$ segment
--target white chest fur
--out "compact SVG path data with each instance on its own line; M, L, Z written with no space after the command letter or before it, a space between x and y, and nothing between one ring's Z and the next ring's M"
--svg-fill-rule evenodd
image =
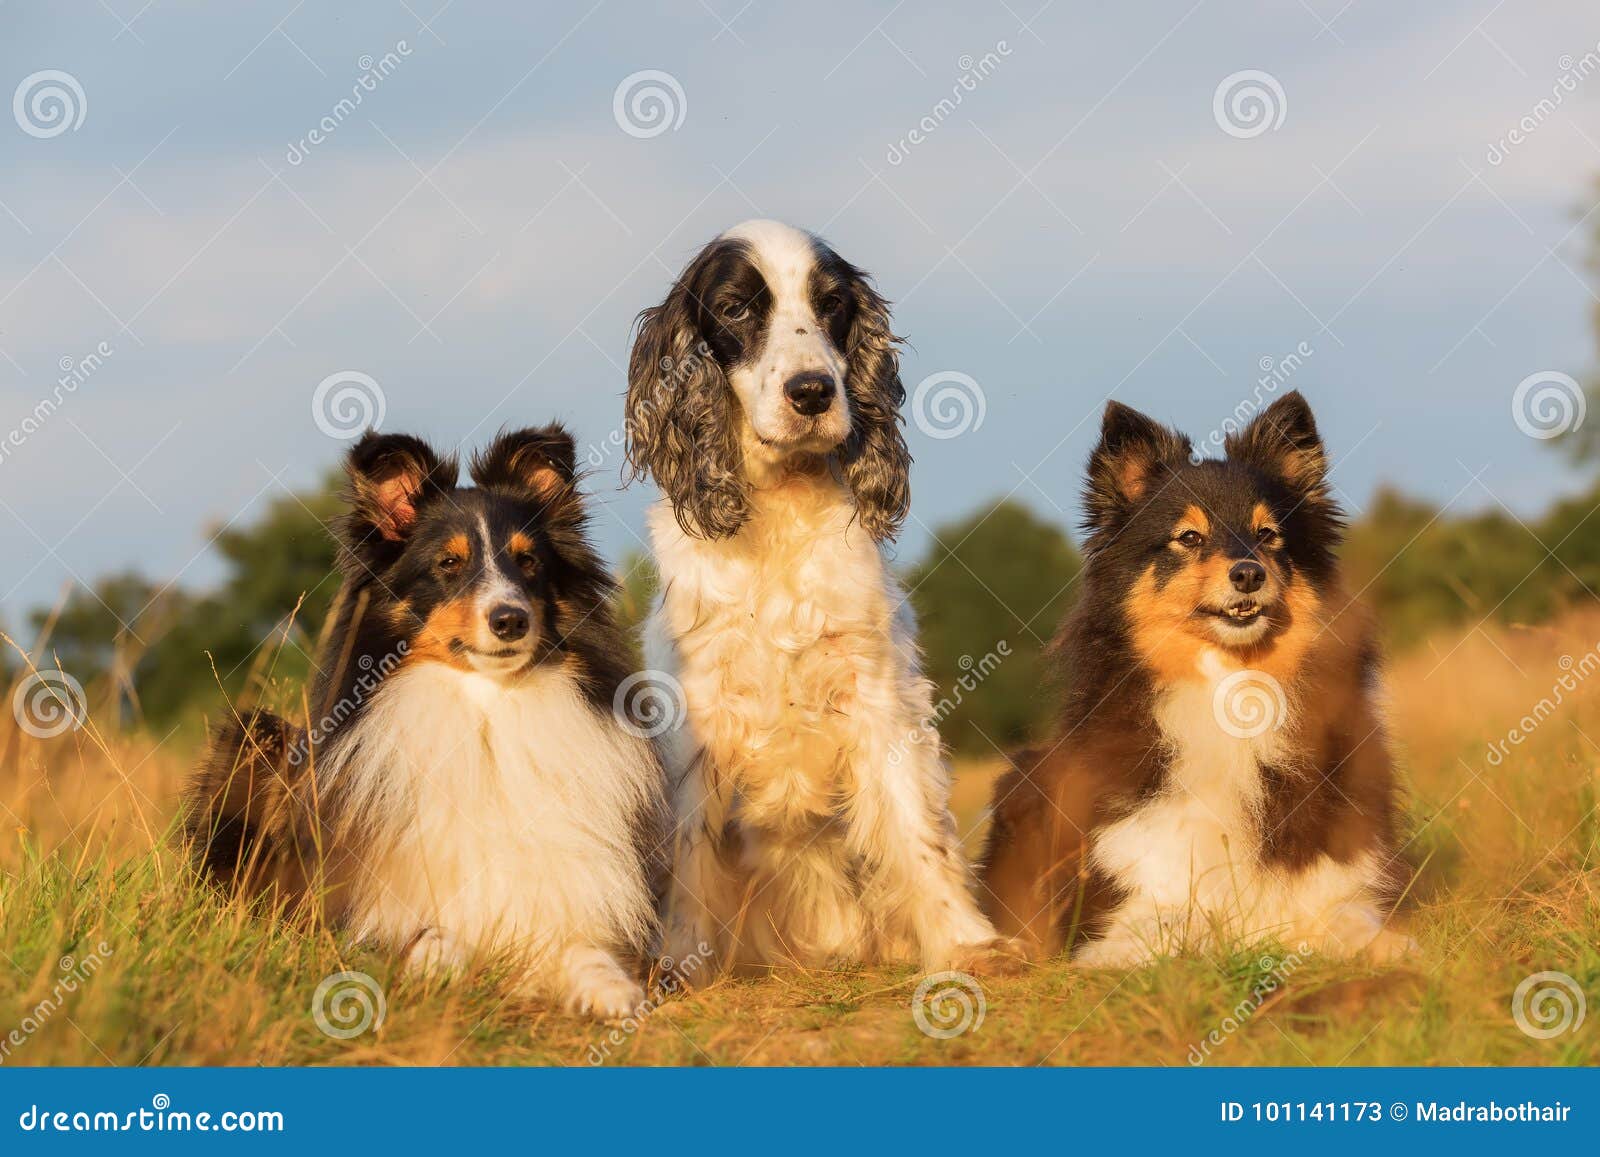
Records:
M809 482L760 496L749 524L732 540L709 542L684 536L665 505L652 512L652 528L667 594L647 630L648 660L673 672L683 683L690 718L677 741L702 747L738 789L742 819L758 827L799 833L836 810L851 791L852 755L862 750L865 727L895 738L911 734L929 711L927 686L918 676L909 612L876 543L860 528L846 494L831 485Z
M514 945L536 959L579 942L603 946L641 944L651 919L651 900L633 842L633 820L657 789L653 762L645 745L587 702L564 671L540 671L516 686L435 664L423 664L391 676L363 719L344 735L319 771L325 782L345 792L360 861L350 914L355 933L399 947L427 928L464 948Z
M1154 713L1171 755L1164 790L1133 813L1097 833L1091 851L1093 865L1108 875L1128 894L1102 940L1090 945L1082 957L1092 963L1120 963L1162 952L1204 947L1217 941L1246 942L1272 936L1286 942L1322 935L1332 923L1347 923L1354 909L1364 923L1368 893L1378 871L1371 856L1340 865L1324 855L1297 871L1261 862L1262 764L1285 766L1290 757L1284 742L1292 704L1274 698L1271 720L1257 735L1229 720L1219 699L1231 690L1222 682L1234 672L1211 655L1195 678L1168 690Z

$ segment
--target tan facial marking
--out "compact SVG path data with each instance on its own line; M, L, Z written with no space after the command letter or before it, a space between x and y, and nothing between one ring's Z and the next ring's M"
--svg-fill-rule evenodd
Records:
M1252 512L1251 527L1252 531L1257 534L1267 526L1277 530L1277 522L1271 510L1263 503L1257 503Z
M507 545L507 552L513 556L524 553L532 553L534 549L534 541L531 536L524 532L520 531L512 533Z
M1207 579L1204 568L1197 566L1186 567L1158 589L1153 565L1140 578L1130 590L1125 602L1132 640L1139 655L1163 682L1195 676L1202 651L1213 644L1193 617L1194 610L1203 601Z
M450 644L457 640L465 642L473 637L476 611L473 598L465 597L444 603L431 612L412 640L406 658L406 663L439 662L464 670L471 670L466 656L455 651Z
M466 533L458 533L449 538L444 545L443 552L464 559L470 556L471 550L470 539Z

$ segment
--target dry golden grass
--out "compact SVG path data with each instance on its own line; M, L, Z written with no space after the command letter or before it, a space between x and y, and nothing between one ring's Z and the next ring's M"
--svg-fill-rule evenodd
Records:
M1136 972L1085 971L1057 961L1015 979L983 981L983 1022L953 1039L934 1039L918 1030L909 1009L919 977L908 969L778 974L761 980L726 980L666 1003L636 1027L611 1031L505 994L494 961L449 984L424 985L398 976L391 961L323 929L304 931L263 920L199 887L170 843L176 799L196 738L115 735L95 721L58 739L38 740L16 730L9 711L0 716L0 815L14 834L0 849L0 1010L0 1063L15 1064L903 1064L1181 1064L1261 983L1261 950L1173 960ZM1509 1007L1517 984L1535 971L1565 972L1594 1000L1600 993L1600 694L1578 676L1600 639L1600 611L1535 629L1478 631L1441 637L1391 665L1393 716L1411 799L1408 857L1419 869L1400 916L1423 948L1413 965L1387 970L1309 959L1209 1051L1209 1064L1595 1063L1600 1060L1600 1009L1575 1031L1540 1040L1518 1030ZM346 1041L325 1035L310 1013L318 982L345 969L366 972L383 988L387 1009L382 1025ZM955 805L973 848L993 766L967 766L958 777ZM1496 765L1487 753L1567 675L1577 688ZM95 971L63 994L60 982L93 958Z

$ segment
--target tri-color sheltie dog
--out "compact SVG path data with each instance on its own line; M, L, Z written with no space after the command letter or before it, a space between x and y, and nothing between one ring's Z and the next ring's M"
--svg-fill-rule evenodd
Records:
M1055 644L1066 688L1059 734L1052 745L1020 753L996 787L982 872L988 912L998 929L1093 965L1130 965L1163 953L1273 939L1333 955L1393 956L1410 948L1409 939L1383 926L1397 893L1396 788L1383 718L1374 697L1379 657L1372 625L1343 590L1336 558L1344 521L1328 487L1325 451L1306 400L1295 391L1282 397L1225 441L1226 460L1193 461L1190 439L1123 405L1110 403L1088 468L1084 589Z
M504 434L471 461L472 488L457 488L458 465L411 436L368 434L349 452L350 508L339 533L345 584L306 727L259 710L219 728L189 790L188 831L199 862L213 878L247 892L273 891L289 904L310 900L356 936L402 954L411 968L450 970L481 950L506 951L526 965L524 986L561 1000L572 1010L608 1018L626 1016L645 998L637 976L656 948L658 890L666 832L663 770L652 744L613 711L618 687L630 667L627 647L608 606L614 583L587 540L570 435L554 426Z

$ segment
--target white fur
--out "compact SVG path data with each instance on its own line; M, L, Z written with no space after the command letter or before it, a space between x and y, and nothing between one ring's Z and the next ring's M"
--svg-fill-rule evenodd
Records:
M931 715L931 686L920 674L912 617L876 543L858 526L849 494L828 476L813 474L754 491L751 521L731 540L709 541L686 536L665 502L651 512L650 525L665 590L645 633L648 660L681 680L689 709L685 725L667 737L667 762L676 787L678 838L667 915L667 952L680 958L705 941L729 962L823 964L832 961L920 958L927 967L942 967L996 936L968 893L968 874L947 808L948 776L935 743L914 741ZM735 832L740 851L719 855L712 833Z
M815 261L812 237L784 223L755 219L728 230L723 236L748 242L755 262L774 298L760 355L752 362L734 367L727 377L757 438L747 442L746 454L768 456L795 448L825 451L834 448L848 433L850 426L849 404L844 389L846 361L815 314L806 286ZM784 391L785 382L800 372L820 372L831 376L836 388L830 408L813 418L796 415Z
M527 962L530 983L565 999L574 1010L624 1016L644 995L613 955L649 943L654 909L634 843L632 820L656 792L651 755L645 745L585 699L567 672L543 668L512 681L425 662L390 675L365 716L340 737L318 772L329 790L339 790L359 827L359 867L350 893L348 919L355 933L398 950L411 946L411 961L420 968L456 968L474 951L510 949Z
M1156 720L1172 753L1169 777L1161 795L1095 835L1090 853L1093 864L1129 893L1101 938L1087 945L1076 958L1089 965L1126 965L1166 952L1274 938L1294 947L1304 940L1314 949L1342 956L1366 947L1378 934L1383 922L1373 902L1382 864L1371 853L1340 864L1324 854L1300 871L1269 868L1260 863L1257 817L1263 804L1262 763L1286 763L1284 736L1292 726L1293 699L1284 700L1289 712L1259 736L1241 737L1222 727L1216 714L1217 685L1239 666L1222 652L1208 651L1194 677L1169 690L1156 707Z

